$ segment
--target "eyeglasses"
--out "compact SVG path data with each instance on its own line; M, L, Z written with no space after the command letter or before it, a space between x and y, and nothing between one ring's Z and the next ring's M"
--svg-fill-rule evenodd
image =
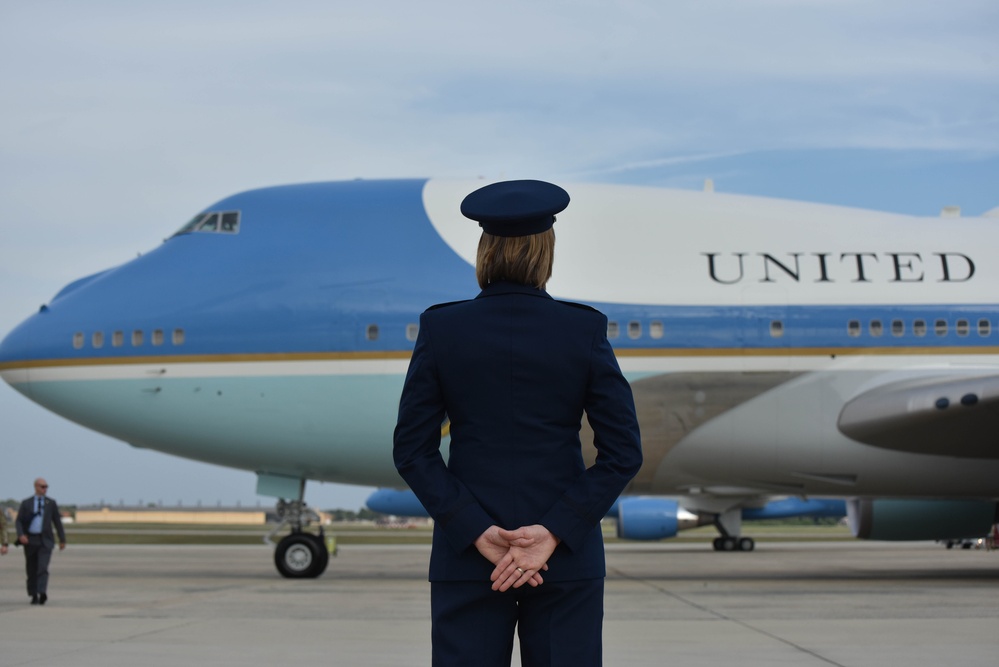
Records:
M47 489L48 487L48 485L36 485L40 488Z

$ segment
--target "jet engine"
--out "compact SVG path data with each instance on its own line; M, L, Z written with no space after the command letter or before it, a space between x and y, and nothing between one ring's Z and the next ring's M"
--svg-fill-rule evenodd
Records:
M847 502L848 523L854 535L861 539L897 541L914 540L945 540L981 537L989 533L992 525L997 522L999 506L993 501L885 499L853 499Z
M429 517L429 514L411 490L402 490L386 488L379 488L370 495L365 503L366 507L372 511L390 515L413 517Z
M656 540L676 536L678 531L696 527L710 521L703 521L696 515L680 508L677 500L648 497L629 497L620 499L618 503L617 536L624 539L641 540Z

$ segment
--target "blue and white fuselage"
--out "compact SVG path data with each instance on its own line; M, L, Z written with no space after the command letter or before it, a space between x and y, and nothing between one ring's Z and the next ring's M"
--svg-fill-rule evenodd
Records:
M635 392L647 462L630 492L681 495L694 510L724 512L735 504L772 495L996 500L999 488L999 308L997 304L999 224L992 218L933 219L722 194L604 185L568 185L572 202L556 223L556 262L549 290L556 298L589 303L608 315L611 341ZM259 473L266 477L399 487L390 454L397 403L422 310L433 303L470 298L477 293L473 264L479 228L459 214L458 202L482 182L400 180L320 183L258 189L223 198L154 250L130 262L72 283L0 344L0 373L9 384L32 400L78 423L141 447Z

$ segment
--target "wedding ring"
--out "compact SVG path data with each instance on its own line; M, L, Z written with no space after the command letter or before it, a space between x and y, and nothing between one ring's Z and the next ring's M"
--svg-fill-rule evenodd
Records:
M523 574L526 571L519 567L516 567L517 571Z

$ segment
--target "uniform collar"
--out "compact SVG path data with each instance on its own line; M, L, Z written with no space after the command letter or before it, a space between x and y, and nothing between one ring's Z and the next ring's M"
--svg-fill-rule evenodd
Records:
M519 294L544 298L549 299L553 298L545 291L529 286L517 283L505 281L498 281L489 284L483 289L476 298L490 297L500 295Z

